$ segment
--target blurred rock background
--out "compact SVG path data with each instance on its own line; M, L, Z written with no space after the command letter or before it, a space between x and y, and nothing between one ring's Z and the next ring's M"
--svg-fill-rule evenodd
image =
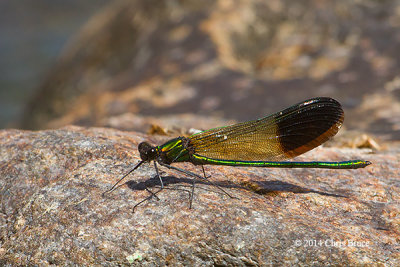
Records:
M2 95L8 96L23 88L33 88L32 92L19 92L26 103L20 118L6 123L3 118L3 126L30 129L55 128L70 124L86 126L110 126L115 128L148 132L153 124L165 127L205 128L228 121L240 121L257 118L314 96L330 96L336 98L345 108L345 127L374 134L383 140L400 140L400 78L399 71L400 53L400 1L327 1L311 0L235 1L231 0L209 1L114 1L110 4L100 0L95 4L73 4L68 8L60 1L50 4L42 0L42 5L2 4L2 13L8 14L8 21L16 20L11 15L14 8L24 16L53 17L36 27L31 19L17 19L19 27L33 36L48 35L48 41L40 41L28 58L23 58L21 69L33 77L28 84L1 85ZM31 42L16 42L18 50L2 51L10 61L13 56L21 57L21 50L28 54ZM58 46L51 54L47 48L68 40L68 44L52 64L50 59L59 52ZM16 105L2 105L3 114L15 113ZM41 63L38 50L49 54L46 62ZM64 35L52 38L56 29L61 29ZM96 13L87 23L83 23L91 13ZM42 70L38 71L35 64L40 64ZM46 10L48 4L53 8Z

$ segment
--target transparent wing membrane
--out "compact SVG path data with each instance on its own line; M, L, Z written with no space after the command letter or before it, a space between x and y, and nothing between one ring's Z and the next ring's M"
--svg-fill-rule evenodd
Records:
M306 152L320 145L336 134L340 128L343 122L344 114L340 104L336 100L325 97L319 97L302 102L286 109L282 111L260 119L223 127L213 129L196 134L190 137L190 144L194 149L195 154L208 158L226 160L258 161L281 160L291 158Z

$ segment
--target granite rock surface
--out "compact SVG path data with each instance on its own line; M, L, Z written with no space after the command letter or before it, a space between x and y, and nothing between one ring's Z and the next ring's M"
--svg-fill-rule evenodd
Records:
M145 164L128 177L122 185L110 194L101 195L140 160L136 145L145 140L158 145L170 138L163 136L150 136L140 133L101 128L86 128L69 126L60 129L40 131L0 130L0 264L9 266L24 265L101 265L112 266L132 264L136 266L172 265L215 266L303 265L319 265L328 264L346 266L375 265L398 266L400 262L400 197L399 168L400 144L394 142L381 151L331 146L318 148L299 157L298 160L340 160L361 159L370 160L373 164L363 169L349 170L238 168L206 165L205 170L213 184L207 181L196 181L192 209L189 209L189 194L192 183L191 177L171 170L159 168L167 188L132 211L134 204L150 195L146 188L155 191L159 184L152 164ZM193 172L201 173L201 168L188 163L175 165ZM234 196L230 198L215 185Z

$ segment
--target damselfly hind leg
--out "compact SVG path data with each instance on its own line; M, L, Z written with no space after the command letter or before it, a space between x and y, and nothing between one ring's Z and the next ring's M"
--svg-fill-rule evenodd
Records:
M207 179L211 177L211 176L210 174L207 178L205 171L204 165L201 165L203 173L205 179Z

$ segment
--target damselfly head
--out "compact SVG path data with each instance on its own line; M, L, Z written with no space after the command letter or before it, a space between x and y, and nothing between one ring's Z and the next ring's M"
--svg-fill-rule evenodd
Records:
M141 142L138 146L138 148L142 161L149 161L154 160L156 159L158 155L157 148L154 146L153 146L146 142Z

